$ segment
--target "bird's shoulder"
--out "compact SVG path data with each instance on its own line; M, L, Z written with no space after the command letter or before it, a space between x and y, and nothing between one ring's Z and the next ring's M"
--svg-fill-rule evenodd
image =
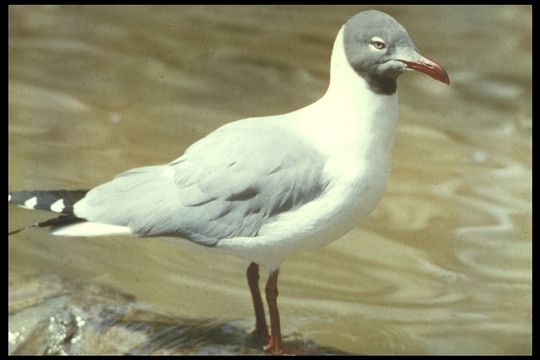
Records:
M287 126L287 118L278 116L271 117L249 118L229 123L217 129L193 144L178 158L168 164L178 172L185 172L184 166L199 167L203 172L228 171L248 171L252 173L272 173L280 170L293 168L302 165L313 163L324 163L324 156L311 144L292 128Z

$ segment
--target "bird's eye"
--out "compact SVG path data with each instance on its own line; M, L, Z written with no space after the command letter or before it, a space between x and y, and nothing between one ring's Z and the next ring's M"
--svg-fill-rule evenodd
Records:
M381 42L377 41L371 43L373 44L375 48L379 49L383 49L385 46L385 44Z
M386 46L386 45L383 40L377 37L376 37L371 40L370 45L372 45L375 49L380 50L384 49Z

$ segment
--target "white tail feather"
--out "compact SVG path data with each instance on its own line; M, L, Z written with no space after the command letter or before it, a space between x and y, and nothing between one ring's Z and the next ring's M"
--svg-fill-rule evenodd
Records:
M98 223L88 222L81 223L77 223L59 227L51 230L52 235L63 236L73 236L90 237L95 236L118 235L133 235L128 227Z

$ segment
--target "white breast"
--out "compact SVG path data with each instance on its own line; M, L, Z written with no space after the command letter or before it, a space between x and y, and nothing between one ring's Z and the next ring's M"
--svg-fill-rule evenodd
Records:
M384 193L389 175L391 155L398 114L397 94L382 95L372 92L365 81L350 66L345 55L341 30L337 37L332 56L331 79L328 91L319 101L307 107L283 116L281 124L311 143L325 158L323 182L328 184L323 194L316 199L292 211L280 214L261 227L258 237L226 239L220 241L218 247L273 270L287 257L299 251L328 244L347 233L373 210Z

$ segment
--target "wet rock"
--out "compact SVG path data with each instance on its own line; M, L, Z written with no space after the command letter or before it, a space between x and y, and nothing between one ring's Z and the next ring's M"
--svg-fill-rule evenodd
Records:
M250 320L223 322L209 319L179 319L151 312L136 302L134 297L110 288L93 284L77 284L52 276L27 277L10 274L9 305L9 330L8 339L10 355L29 354L54 355L123 354L136 355L146 354L163 355L183 354L210 355L265 354L259 341L250 334L252 325ZM313 342L305 341L296 335L283 338L285 343L294 353L313 354L336 354L340 352L330 349L323 349Z

